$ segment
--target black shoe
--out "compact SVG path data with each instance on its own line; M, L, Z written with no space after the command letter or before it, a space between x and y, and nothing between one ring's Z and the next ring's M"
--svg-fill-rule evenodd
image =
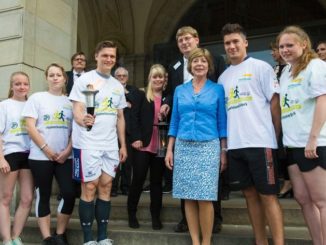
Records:
M183 233L188 231L188 226L185 220L183 220L179 222L174 228L174 232Z
M278 198L282 198L280 199L287 198L293 198L294 194L293 193L293 189L292 188L283 193L279 193L278 196Z
M129 223L129 227L132 228L136 229L140 227L138 220L136 216L137 215L129 215L128 219Z
M50 236L46 238L42 241L42 243L40 244L45 245L56 245L56 242L54 237Z
M164 187L163 185L162 192L164 194L168 194L172 192L172 187L170 186L165 185Z
M117 197L118 195L117 191L115 190L111 190L111 192L110 196L113 197Z
M67 238L65 233L61 234L55 234L54 237L55 241L57 245L68 245Z
M155 230L161 230L163 226L160 220L161 219L156 218L152 218L152 229Z
M227 191L225 191L221 193L221 200L229 200L229 193L231 192Z
M143 188L143 192L149 193L150 191L150 185L148 185Z
M212 232L213 233L215 234L220 232L222 229L222 224L220 223L215 223L214 221Z

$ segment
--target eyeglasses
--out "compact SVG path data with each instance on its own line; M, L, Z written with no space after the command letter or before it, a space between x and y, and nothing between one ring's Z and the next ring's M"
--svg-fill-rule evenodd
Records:
M127 77L127 75L125 74L117 74L116 77Z
M85 62L86 60L82 58L75 58L74 61L78 61Z

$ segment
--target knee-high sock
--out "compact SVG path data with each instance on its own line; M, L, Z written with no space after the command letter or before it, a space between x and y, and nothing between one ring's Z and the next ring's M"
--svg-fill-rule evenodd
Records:
M100 241L106 239L107 239L107 227L109 219L111 206L111 202L110 201L106 201L99 199L96 200L95 211L95 216L97 221L98 231L98 236L97 240Z
M84 243L95 240L93 239L92 230L92 226L94 219L94 201L88 202L84 201L81 199L80 198L79 207L79 211L80 223L83 231L84 239Z

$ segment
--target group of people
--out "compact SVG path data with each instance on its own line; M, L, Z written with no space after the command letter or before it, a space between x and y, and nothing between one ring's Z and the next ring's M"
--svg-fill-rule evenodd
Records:
M68 244L65 232L75 204L75 197L79 195L79 216L85 245L109 245L114 243L108 236L107 229L111 208L111 191L119 189L119 181L113 179L117 174L121 176L121 191L128 196L127 205L129 227L138 229L137 208L146 176L149 169L152 226L154 230L163 229L160 215L162 207L162 180L165 167L173 171L173 197L181 200L182 219L175 228L176 233L189 230L193 245L210 245L212 234L221 231L220 175L227 170L231 190L241 190L245 197L256 244L263 245L268 244L265 225L269 225L274 244L284 244L284 234L282 210L277 197L279 193L277 148L281 141L283 156L281 163L288 172L295 198L300 205L314 244L324 244L326 240L326 217L324 213L326 180L326 69L325 56L326 44L322 41L317 47L318 58L305 31L298 26L289 26L280 32L272 49L278 54L278 66L275 70L266 62L247 56L248 43L245 31L239 24L226 24L221 32L228 63L226 67L223 57L213 57L208 50L199 46L198 32L188 25L177 30L176 41L182 57L171 64L166 71L161 64L155 64L150 68L145 92L127 84L128 72L123 66L113 70L117 62L117 45L111 41L101 41L95 50L96 69L86 72L86 55L81 52L76 53L71 60L74 69L66 73L59 64L50 64L44 71L49 90L35 93L29 97L30 83L28 75L22 71L11 74L8 98L0 103L0 232L4 245L23 245L20 236L30 211L35 189L35 212L43 239L42 244ZM56 229L53 235L50 230L50 201L53 176L57 180L60 190ZM169 140L165 158L156 157L158 146L158 123L162 120L169 120ZM10 205L16 182L20 185L20 199L11 228ZM94 115L87 113L85 90L96 90ZM97 222L97 239L93 237L92 226L95 218Z

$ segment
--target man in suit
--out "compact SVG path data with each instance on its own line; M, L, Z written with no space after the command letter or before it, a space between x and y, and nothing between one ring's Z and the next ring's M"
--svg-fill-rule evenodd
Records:
M71 58L71 63L72 67L71 71L68 71L66 72L68 79L66 86L66 90L69 97L69 95L75 81L85 72L86 66L86 55L82 52L76 52Z
M190 52L199 46L199 36L197 31L193 27L187 26L183 27L179 28L176 34L176 39L178 47L180 51L181 55L178 59L170 64L168 68L168 76L167 93L171 95L172 99L176 87L181 84L188 82L192 79L192 75L187 71L188 57ZM213 202L214 208L214 221L213 232L217 233L221 230L222 226L221 203L220 194L218 202ZM214 73L209 75L209 79L215 82L225 69L225 64L224 60L222 56L213 57L214 65ZM188 227L185 214L184 201L185 200L181 200L182 220L175 226L174 231L177 232L184 232L188 231ZM167 114L172 104L172 101L167 101L167 103L161 107L161 112Z
M136 87L128 84L129 75L128 70L123 67L118 67L114 73L115 78L122 84L125 89L125 95L127 103L127 107L123 109L125 118L126 128L126 139L128 156L126 161L122 165L121 162L117 171L115 179L113 181L111 193L111 196L114 197L118 195L118 189L120 188L122 195L127 195L129 190L130 182L131 184L132 166L132 151L130 139L131 129L131 120L130 122L131 111L133 108L133 104L139 91ZM120 186L119 185L120 182Z

